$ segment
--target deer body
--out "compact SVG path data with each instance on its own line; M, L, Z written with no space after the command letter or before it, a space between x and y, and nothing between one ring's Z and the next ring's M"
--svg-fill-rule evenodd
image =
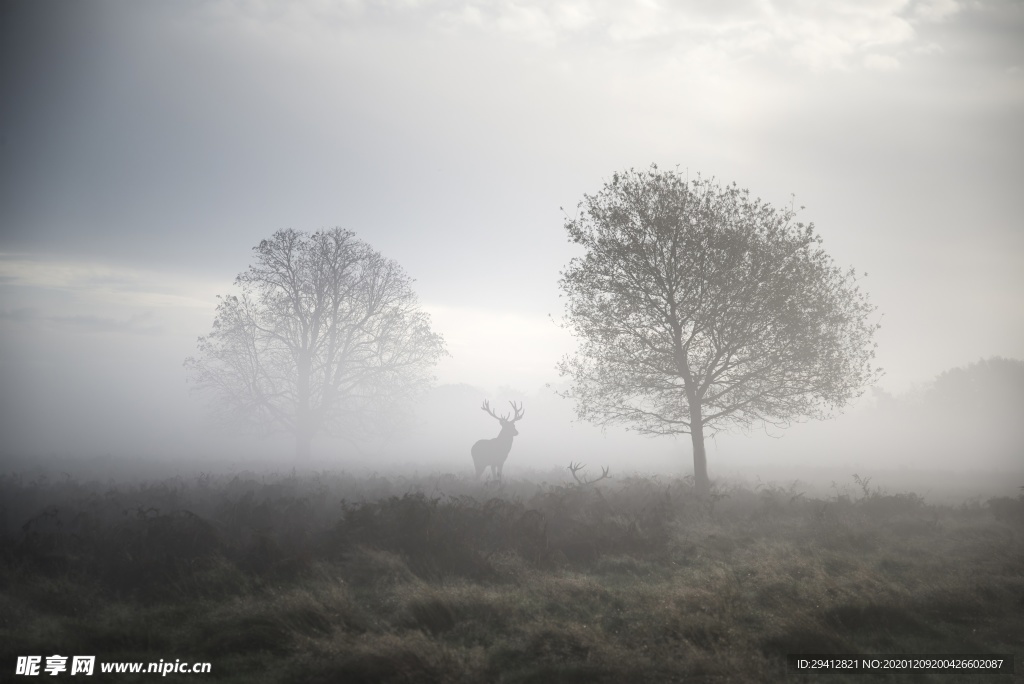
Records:
M514 424L525 415L521 406L517 407L514 403L510 402L515 412L515 417L510 421L507 414L499 417L489 408L489 404L486 400L481 408L500 422L501 428L499 435L495 438L478 440L471 448L471 452L478 480L487 467L491 468L493 478L500 479L504 462L506 461L512 446L513 438L519 434Z

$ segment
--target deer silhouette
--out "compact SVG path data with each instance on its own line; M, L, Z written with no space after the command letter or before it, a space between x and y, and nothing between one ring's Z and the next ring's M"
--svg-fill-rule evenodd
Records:
M480 408L499 421L501 428L499 435L495 438L478 440L472 447L471 451L478 480L486 468L490 466L493 477L500 479L503 465L507 458L512 446L513 438L519 434L514 424L524 416L522 405L518 406L513 402L509 401L514 411L514 417L510 420L508 414L499 416L489 407L489 403L486 399Z

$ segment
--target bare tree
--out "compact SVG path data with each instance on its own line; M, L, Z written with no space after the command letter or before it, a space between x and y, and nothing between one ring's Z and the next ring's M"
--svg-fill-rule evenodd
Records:
M519 434L514 424L524 416L522 405L516 406L515 402L509 402L514 412L514 416L510 421L509 414L497 415L489 406L489 401L485 400L481 409L500 422L501 429L499 434L496 438L479 440L470 448L478 480L487 467L491 468L493 477L501 478L503 465L507 458L511 448L514 437Z
M420 310L409 278L395 261L387 260L347 230L337 228L309 234L283 229L254 248L256 262L234 280L241 294L220 298L211 334L198 339L198 355L184 361L191 384L212 394L225 419L241 419L271 431L283 431L295 435L297 457L309 457L312 437L321 432L357 439L388 428L430 382L429 370L445 352L443 339L430 328L428 316Z
M655 167L617 174L596 195L584 195L577 216L564 224L571 240L586 249L561 275L560 286L566 296L565 324L579 339L578 352L559 363L560 374L571 379L571 388L564 396L575 398L578 417L599 425L626 423L645 435L690 434L697 491L709 492L704 436L735 425L743 429L762 424L783 427L795 420L827 416L853 399L881 373L872 367L877 323L870 321L874 308L856 284L854 270L841 271L824 251L812 225L794 223L794 210L777 210L733 185L720 186L706 179L685 180L679 172L662 172Z

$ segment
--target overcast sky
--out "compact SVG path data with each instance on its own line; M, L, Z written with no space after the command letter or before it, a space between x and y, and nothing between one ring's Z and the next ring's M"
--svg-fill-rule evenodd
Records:
M883 317L877 358L887 372L881 386L896 393L985 356L1024 357L1024 2L990 0L790 0L666 1L416 0L324 2L33 2L0 4L0 374L1 450L66 448L89 430L90 444L103 450L103 429L136 439L169 440L190 411L181 363L212 323L216 294L230 294L232 279L250 263L251 248L278 229L348 228L406 269L452 356L437 369L440 382L532 391L557 378L553 365L573 344L547 317L561 314L556 280L574 252L562 226L584 193L596 192L615 171L656 164L739 184L772 204L805 206L800 220L814 222L835 262L869 273L863 284Z

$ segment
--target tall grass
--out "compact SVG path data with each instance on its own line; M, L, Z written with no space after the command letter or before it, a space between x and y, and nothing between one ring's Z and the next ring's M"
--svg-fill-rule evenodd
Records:
M449 476L353 478L338 472L309 476L198 476L115 487L72 480L0 477L0 667L12 674L17 655L95 655L102 661L181 659L212 662L212 680L248 682L452 682L806 681L785 669L786 653L1014 653L1019 667L1024 637L1024 499L1006 497L959 507L930 505L914 493L890 494L858 475L820 499L805 496L799 484L716 485L710 497L697 499L689 479L622 478L587 486L508 480L500 487ZM958 676L957 681L990 681L990 675ZM915 681L949 681L948 677L919 675Z

